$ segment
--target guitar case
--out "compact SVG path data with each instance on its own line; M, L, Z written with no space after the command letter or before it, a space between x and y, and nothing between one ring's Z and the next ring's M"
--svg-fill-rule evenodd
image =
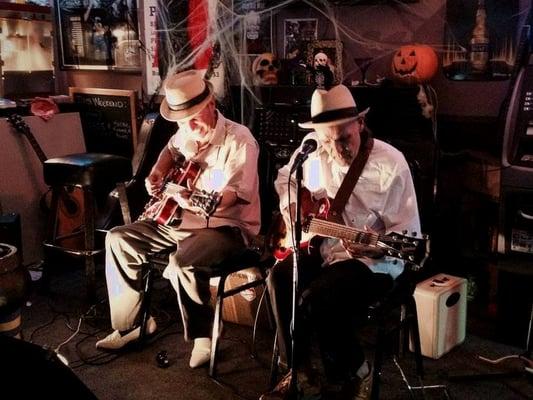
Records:
M135 221L142 212L149 197L146 191L144 182L160 153L172 135L176 132L178 128L176 123L164 119L158 112L147 114L143 120L139 133L138 142L132 160L133 177L126 185L126 190L131 220ZM107 229L124 224L123 220L120 203L115 189L108 197L104 212L98 217L97 226L101 229Z

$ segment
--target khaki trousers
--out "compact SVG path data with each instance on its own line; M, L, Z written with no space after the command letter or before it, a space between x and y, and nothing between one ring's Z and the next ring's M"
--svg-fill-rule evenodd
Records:
M112 327L116 330L127 330L138 324L139 312L142 299L142 282L141 269L148 253L155 252L177 245L177 250L169 255L169 264L163 274L171 283L176 292L183 320L185 339L189 340L200 337L210 337L213 319L213 310L210 304L210 292L209 288L210 268L243 249L245 245L238 228L227 227L192 230L182 230L150 222L142 221L114 228L106 235L106 278Z

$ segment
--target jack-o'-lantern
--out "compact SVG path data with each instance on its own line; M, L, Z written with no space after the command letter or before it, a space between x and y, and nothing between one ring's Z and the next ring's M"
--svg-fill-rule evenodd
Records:
M279 62L276 57L276 56L271 53L263 53L257 57L254 61L252 65L253 76L253 80L255 85L276 85L278 82L278 78Z
M401 46L395 53L392 60L392 72L394 80L408 85L424 83L428 82L436 74L438 67L438 58L433 48L427 45L415 44Z

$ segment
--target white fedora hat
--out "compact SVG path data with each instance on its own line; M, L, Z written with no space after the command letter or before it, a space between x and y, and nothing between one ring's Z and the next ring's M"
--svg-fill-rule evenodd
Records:
M163 117L170 121L177 121L190 119L200 112L209 102L213 96L213 92L212 85L203 78L203 71L193 70L188 70L171 76L164 82L165 96L160 107L160 112Z
M370 110L368 108L361 112L358 111L355 101L351 93L347 87L341 84L333 87L329 90L317 89L313 93L311 101L311 120L303 123L299 123L300 128L311 129L322 126L333 126L342 124L349 121L354 120L365 115Z

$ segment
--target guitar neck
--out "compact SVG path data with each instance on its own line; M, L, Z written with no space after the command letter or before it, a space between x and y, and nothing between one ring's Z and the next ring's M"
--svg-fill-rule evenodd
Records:
M30 131L29 128L27 132L26 131L26 136L36 154L41 162L42 163L44 163L47 159L47 157L43 151L33 135Z
M48 159L31 131L30 127L29 127L19 114L13 114L8 117L8 121L11 125L17 132L22 133L26 137L33 149L42 164Z
M311 233L322 236L347 240L370 245L376 245L380 239L380 235L374 233L361 230L351 227L317 218L312 218L308 227L308 231Z

